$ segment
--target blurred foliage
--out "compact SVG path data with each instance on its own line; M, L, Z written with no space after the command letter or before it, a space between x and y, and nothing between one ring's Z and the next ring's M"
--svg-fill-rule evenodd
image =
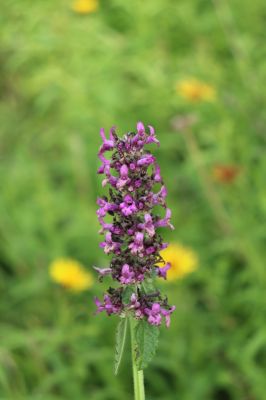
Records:
M90 291L74 295L54 285L48 278L48 264L58 257L72 257L91 269L92 265L105 266L108 262L99 249L98 223L95 214L97 197L102 191L96 172L97 166L96 152L100 143L98 132L101 125L107 129L116 123L120 133L133 129L138 120L155 125L162 146L157 153L169 193L169 201L176 230L167 236L169 241L178 241L193 248L200 258L200 268L184 279L164 286L168 291L170 302L178 306L169 331L162 329L158 354L146 372L147 400L265 400L266 341L265 258L263 245L266 204L264 143L265 139L266 99L264 88L266 83L265 32L266 6L264 0L212 0L149 0L145 1L101 0L97 12L85 15L75 14L70 1L10 0L1 3L0 24L0 112L1 116L0 279L0 400L86 400L123 400L132 398L132 383L129 355L124 361L118 378L113 377L114 330L118 320L101 315L94 317L93 296L102 292L109 282L95 285ZM191 78L198 79L214 87L217 94L215 102L188 102L176 93L177 81ZM219 164L236 166L240 172L234 181L227 184L215 182L212 171Z

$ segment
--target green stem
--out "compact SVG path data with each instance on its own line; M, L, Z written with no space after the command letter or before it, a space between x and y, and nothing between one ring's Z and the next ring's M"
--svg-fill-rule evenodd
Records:
M132 361L133 374L134 388L134 399L137 400L145 400L144 381L144 379L143 370L138 370L136 360L136 345L134 329L135 329L135 322L133 318L130 318L130 325L131 341Z

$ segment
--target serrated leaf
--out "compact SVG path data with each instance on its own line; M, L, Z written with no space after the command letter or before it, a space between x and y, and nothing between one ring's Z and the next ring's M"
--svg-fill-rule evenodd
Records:
M116 336L115 353L115 362L114 369L115 375L117 375L122 358L126 340L127 328L127 318L122 318L118 324L116 332Z
M157 326L151 325L146 321L142 319L137 325L135 329L136 353L136 358L138 369L142 369L145 368L155 355L158 344L159 333L159 329Z

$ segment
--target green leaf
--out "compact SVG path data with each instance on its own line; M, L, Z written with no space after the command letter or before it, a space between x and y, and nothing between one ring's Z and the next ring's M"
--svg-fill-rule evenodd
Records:
M158 344L159 331L159 327L151 325L146 321L142 320L137 325L135 329L136 353L136 358L138 369L142 369L145 368L155 355Z
M123 303L128 304L130 303L130 300L131 296L134 292L134 288L130 286L128 286L123 290L122 297Z
M114 369L115 375L117 375L122 358L126 340L127 328L127 318L122 318L118 324L116 332L116 336L115 355L115 362Z
M146 280L142 282L142 287L145 293L150 293L155 291L156 289L154 285L154 279L150 278L147 278Z

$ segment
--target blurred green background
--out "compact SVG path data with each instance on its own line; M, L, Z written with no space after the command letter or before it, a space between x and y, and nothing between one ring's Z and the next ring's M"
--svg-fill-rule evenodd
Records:
M107 266L108 260L99 249L96 197L103 193L96 171L99 164L96 155L100 143L99 128L117 125L119 134L134 129L138 120L155 126L161 146L156 152L169 193L168 205L172 208L175 231L164 234L167 240L189 246L199 257L199 267L191 275L162 286L176 308L169 331L162 327L159 351L146 373L147 400L265 400L266 342L265 257L263 245L266 208L264 147L266 111L266 55L265 38L266 5L264 0L149 0L145 1L101 0L93 12L82 12L68 0L3 0L0 6L0 111L1 115L0 282L0 400L118 400L133 399L129 348L118 377L113 376L114 333L117 319L94 315L93 296L102 294L110 282L95 283L91 289L75 294L55 285L49 278L48 265L61 256L77 259L93 274L92 265ZM216 93L215 101L190 101L176 90L177 82L193 78L212 86ZM217 167L234 165L238 173L231 179L217 176Z

